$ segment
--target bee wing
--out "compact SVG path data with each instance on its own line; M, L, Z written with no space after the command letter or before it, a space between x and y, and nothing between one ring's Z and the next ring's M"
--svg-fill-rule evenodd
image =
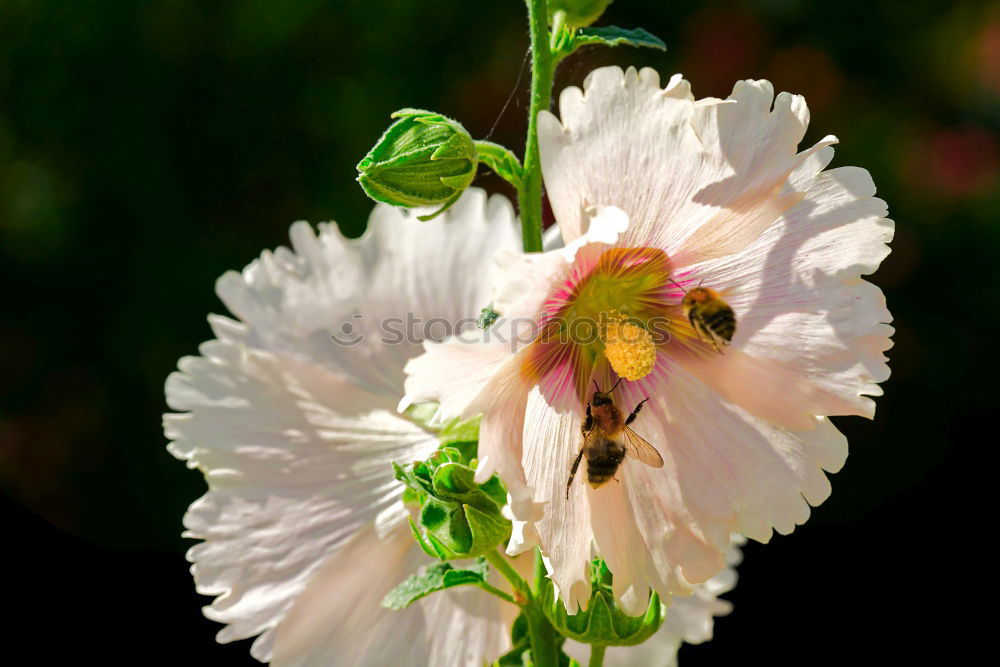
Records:
M587 447L600 433L600 429L595 424L591 429L583 434L584 435L580 450L581 451Z
M623 429L625 443L630 455L639 460L645 464L655 468L661 468L664 463L662 457L654 447L647 441L636 433L630 427L626 426Z

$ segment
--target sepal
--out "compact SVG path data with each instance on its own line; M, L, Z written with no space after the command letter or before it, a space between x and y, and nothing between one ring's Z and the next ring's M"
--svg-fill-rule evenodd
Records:
M557 595L551 581L546 579L540 592L542 609L556 630L563 635L584 643L611 646L628 646L642 643L656 632L663 622L666 609L655 590L651 594L645 615L631 616L621 611L615 602L611 587L612 577L603 560L597 558L591 565L591 582L592 594L586 610L573 615L568 614L564 605Z

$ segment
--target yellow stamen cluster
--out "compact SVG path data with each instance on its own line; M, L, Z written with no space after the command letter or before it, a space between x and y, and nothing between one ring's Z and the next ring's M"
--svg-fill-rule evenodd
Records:
M621 377L631 381L637 380L649 374L654 366L656 358L656 349L649 331L631 322L617 311L611 311L604 329L602 338L605 346L605 355L615 372Z

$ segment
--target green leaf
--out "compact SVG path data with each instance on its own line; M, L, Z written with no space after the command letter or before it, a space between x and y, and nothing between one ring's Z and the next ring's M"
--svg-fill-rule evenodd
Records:
M446 446L454 442L460 443L473 442L477 442L479 438L479 432L481 417L476 417L466 421L462 421L458 418L454 418L443 425L438 435L440 442Z
M411 405L405 411L405 415L417 422L421 426L428 429L434 428L429 425L437 413L440 404L433 402L429 402Z
M615 46L624 45L638 47L652 48L665 51L667 47L663 41L642 28L626 29L616 26L606 26L595 28L586 28L579 30L574 40L574 47L589 44L602 44L608 46Z
M479 585L485 582L488 572L488 567L485 559L480 558L466 568L458 569L447 563L437 563L427 567L422 572L412 575L388 593L382 601L384 607L397 610L404 609L415 601L434 592L461 585Z

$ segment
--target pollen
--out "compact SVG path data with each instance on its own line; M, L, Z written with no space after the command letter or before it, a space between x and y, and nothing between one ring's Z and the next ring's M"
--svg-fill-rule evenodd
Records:
M603 328L604 354L615 372L621 377L631 381L643 378L652 371L656 360L656 349L649 331L631 322L624 316L615 310L608 314L607 323Z

